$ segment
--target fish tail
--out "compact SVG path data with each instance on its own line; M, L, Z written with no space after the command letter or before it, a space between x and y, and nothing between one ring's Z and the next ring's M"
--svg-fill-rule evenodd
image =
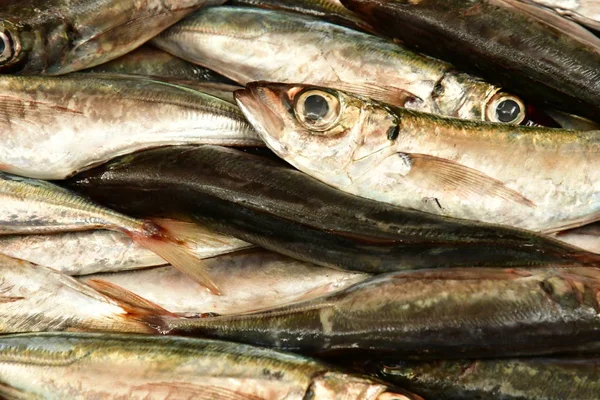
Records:
M195 224L169 220L161 220L160 225L152 222L146 222L144 225L144 231L142 234L136 233L130 234L133 240L158 255L179 270L204 286L216 295L220 295L221 291L209 276L207 267L203 261L194 254L193 250L197 229Z
M165 334L169 332L168 321L179 318L180 317L153 302L142 297L122 287L108 281L100 279L91 279L85 283L95 290L116 303L127 312L127 318L143 324L149 329L149 333L158 333Z

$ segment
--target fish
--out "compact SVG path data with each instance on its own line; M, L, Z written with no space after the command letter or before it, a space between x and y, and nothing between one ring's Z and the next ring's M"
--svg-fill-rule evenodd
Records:
M236 315L184 319L167 316L152 319L152 324L163 334L209 337L310 354L353 354L372 357L392 356L415 360L536 356L556 354L598 354L598 293L600 286L600 272L597 268L577 267L556 269L549 265L547 269L438 269L387 273L362 281L341 291L310 300L259 312Z
M597 397L600 374L600 359L591 356L585 357L497 359L493 360L473 360L439 361L423 363L413 362L394 362L382 363L377 369L380 377L431 399L462 399L466 400L485 399L495 399L514 400L521 399L538 400L593 399Z
M594 253L600 253L600 223L597 222L576 228L555 233L554 236L559 240Z
M480 77L536 104L600 122L600 39L583 27L558 15L551 11L516 0L463 0L450 2L442 0L341 0L342 4L379 30L382 34L400 41L406 46L451 63L463 71ZM510 110L513 106L507 105L505 110Z
M82 71L83 72L107 74L126 74L139 75L157 78L168 78L201 82L219 83L233 85L234 82L213 71L188 62L149 45L144 45L116 59Z
M188 14L204 6L223 4L225 0L83 0L76 1L64 0L3 0L0 12L0 73L36 74L59 75L95 66L119 57L135 49Z
M4 336L0 337L0 394L9 398L59 398L82 399L96 398L159 399L186 399L211 400L215 399L290 400L423 400L419 397L371 378L347 373L339 369L309 358L240 344L201 339L136 335L80 333L39 333Z
M323 86L363 95L393 105L460 118L519 124L526 119L526 107L521 99L475 77L462 73L449 64L414 53L389 40L326 22L317 18L290 12L227 6L203 9L191 15L152 40L153 45L174 55L215 71L243 85L249 82L263 80L290 83L302 83Z
M40 265L46 266L68 275L84 275L113 272L165 265L167 261L151 251L137 243L125 234L117 231L101 230L40 234L16 235L0 235L0 253ZM195 242L190 244L190 252L198 258L204 259L252 247L252 245L232 237L218 234L205 229L204 235L201 227L195 226ZM194 288L199 292L204 292L202 288Z
M87 331L151 333L155 331L138 318L142 309L126 307L70 277L49 268L40 266L0 254L0 334L24 332L49 331Z
M544 236L521 230L437 216L358 197L332 188L278 161L225 147L204 145L168 147L143 151L116 159L109 163L81 173L66 182L66 186L112 209L142 218L183 218L187 221L296 259L325 267L339 268L370 273L380 273L400 270L437 267L510 266L542 266L548 263L597 265L599 256L570 246Z
M236 98L241 109L270 149L293 166L329 185L352 194L413 209L446 216L508 226L546 233L551 233L584 225L600 219L600 131L574 131L540 127L518 126L448 118L390 106L339 91L307 85L293 85L259 82L247 85L246 89L236 92Z
M261 250L249 250L212 258L204 261L209 275L223 293L218 298L201 288L197 283L175 269L170 267L159 267L126 272L95 274L77 278L83 283L102 284L107 282L129 291L177 314L195 315L202 314L239 314L278 306L318 297L333 292L338 291L367 278L368 274L348 272L315 266L274 253Z
M157 221L141 220L130 217L101 206L53 183L4 173L0 171L0 235L31 234L42 234L103 229L117 231L125 234L138 244L152 251L208 288L215 294L219 293L218 289L207 275L202 262L190 248L194 242L203 240L202 230L198 230L196 225L173 220L162 219Z
M292 11L303 14L315 16L335 24L342 25L357 30L361 30L367 32L377 32L374 28L370 26L356 15L343 6L339 0L294 0L283 2L275 0L232 0L227 3L227 5L260 7L268 9Z
M522 0L526 2L551 9L562 16L572 20L593 30L600 31L600 6L596 0L577 0L573 1L565 0Z
M3 133L0 139L0 170L14 174L41 179L62 179L118 156L146 148L177 144L204 143L257 146L265 146L236 106L207 94L178 85L142 77L81 74L71 74L62 77L26 76L0 76L0 128Z

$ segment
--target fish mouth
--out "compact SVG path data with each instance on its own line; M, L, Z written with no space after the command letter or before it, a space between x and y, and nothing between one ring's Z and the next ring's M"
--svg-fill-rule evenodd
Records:
M258 133L262 140L277 154L281 156L287 154L287 148L281 142L285 129L283 118L288 113L288 109L284 105L287 101L282 101L281 91L270 88L267 83L261 82L249 83L244 89L235 90L234 95L236 102L244 115Z

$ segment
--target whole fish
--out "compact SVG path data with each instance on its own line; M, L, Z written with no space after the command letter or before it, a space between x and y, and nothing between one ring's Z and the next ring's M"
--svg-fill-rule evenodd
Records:
M367 278L367 274L348 272L315 266L274 253L259 250L215 257L204 261L213 282L224 292L222 296L216 297L209 293L188 277L171 267L161 267L118 273L89 275L78 279L84 283L101 280L119 286L177 314L236 314L270 308L317 297L342 289Z
M168 264L163 258L137 243L124 233L106 230L92 230L85 231L45 234L15 235L0 235L0 253L37 264L52 268L68 275L83 275L107 272L114 272ZM195 242L189 244L190 252L199 258L208 258L251 247L251 245L247 243L229 236L222 235L206 230L203 234L203 229L197 226L194 237ZM196 287L197 292L205 292L202 288Z
M452 266L537 266L552 262L569 264L575 261L598 263L598 256L530 232L442 217L406 209L350 195L332 188L280 163L236 150L215 146L181 146L150 150L126 156L76 176L67 184L102 204L132 215L174 218L184 216L204 227L239 238L245 241L297 259L319 265L375 273L407 269Z
M384 379L404 387L428 398L448 400L452 399L469 400L493 399L512 400L555 400L572 399L591 400L597 398L600 388L600 359L596 357L571 357L569 358L531 358L463 361L440 361L425 363L417 363L405 362L386 364L380 367L380 376Z
M0 128L3 133L0 138L0 170L20 175L44 179L61 179L117 156L146 148L172 144L205 143L240 145L263 145L261 141L236 106L206 94L181 86L141 77L81 74L61 77L36 77L0 76Z
M0 73L39 74L59 75L91 67L112 60L133 50L191 12L203 6L223 4L226 0L48 0L3 0L0 9Z
M83 71L81 72L89 72L109 74L130 74L148 76L156 78L169 78L202 82L207 82L229 84L235 84L230 80L220 75L213 71L188 62L149 45L145 45L116 59L111 61Z
M356 15L343 6L339 0L289 0L285 2L274 0L231 0L227 4L238 6L251 6L279 10L293 11L303 14L315 16L333 23L368 32L373 32L376 30L370 26Z
M343 4L384 34L424 53L452 63L465 72L472 73L530 100L541 104L600 122L600 39L576 23L563 18L551 11L516 0L424 0L420 1L404 0L340 0ZM506 105L508 111L514 106Z
M220 399L251 400L423 400L418 396L401 391L391 392L389 386L376 380L343 372L338 369L308 358L240 344L201 339L137 335L41 333L4 336L0 338L0 394L6 398L83 399L99 398L106 399L187 399L210 400Z
M275 153L300 170L332 186L356 195L441 215L512 226L536 231L555 232L600 220L600 131L574 131L537 127L516 126L452 119L384 105L343 92L303 85L252 83L244 90L235 93L242 110L266 143Z
M526 110L522 101L511 94L503 92L497 87L455 70L451 65L412 52L388 40L326 22L316 18L291 12L224 6L205 9L193 14L153 40L154 45L179 57L211 69L228 77L241 84L262 80L280 82L313 84L347 91L363 95L394 105L455 117L518 124L526 118Z
M367 352L371 357L375 354L426 359L526 356L573 352L596 354L598 350L599 310L597 293L600 288L600 270L591 267L568 270L480 269L451 269L399 272L381 275L356 284L344 290L315 299L269 310L241 315L183 319L167 316L150 320L162 333L197 335L303 352Z
M15 176L0 172L0 235L15 234L42 234L103 229L118 231L124 233L141 246L145 247L198 281L215 293L219 292L206 273L202 262L191 249L194 243L203 239L202 231L192 224L169 220L151 221L135 219L98 205L68 190L48 182Z
M567 18L571 19L596 31L600 31L600 4L595 0L523 0L523 1L549 8L561 15Z
M149 333L154 331L137 319L140 315L140 309L125 307L72 278L49 268L39 266L23 261L0 255L0 334L20 332L49 331L107 331Z

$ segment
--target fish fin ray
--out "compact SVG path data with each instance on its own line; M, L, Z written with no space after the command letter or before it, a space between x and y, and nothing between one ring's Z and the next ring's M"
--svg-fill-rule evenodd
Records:
M411 163L411 167L406 177L417 182L422 180L442 189L454 192L461 197L468 197L473 195L482 196L489 196L511 201L529 207L535 207L535 204L518 192L506 187L504 183L476 170L443 158L422 154L410 154L398 153L409 157Z
M559 233L559 232L577 228L600 221L600 212L595 212L595 213L585 216L579 218L562 225L549 228L542 230L540 233L548 235L553 234Z
M213 244L220 245L224 245L228 243L224 240L219 238L215 232L194 223L174 219L162 218L151 218L150 220L156 224L170 232L174 236L190 244L200 244L209 245Z

